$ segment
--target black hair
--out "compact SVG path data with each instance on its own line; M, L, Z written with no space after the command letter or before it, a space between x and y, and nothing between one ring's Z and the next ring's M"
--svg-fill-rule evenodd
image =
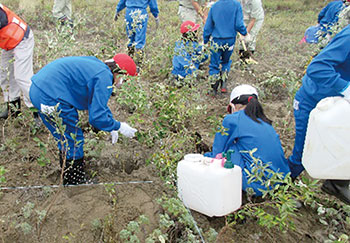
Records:
M114 60L108 60L104 62L109 68L113 74L115 73L122 74L124 73L122 69L120 69L120 67L116 64Z
M272 124L272 120L268 119L264 113L263 109L256 95L252 94L253 95L242 95L236 98L231 101L232 104L239 104L246 105L245 109L244 110L245 114L251 118L253 120L259 123L261 122L257 119L259 119L271 125Z
M189 31L185 33L182 34L182 38L185 42L188 41L196 41L196 42L198 41L197 30L193 31Z

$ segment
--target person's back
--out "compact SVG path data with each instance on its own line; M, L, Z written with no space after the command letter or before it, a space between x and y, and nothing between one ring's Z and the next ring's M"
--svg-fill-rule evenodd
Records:
M258 189L265 189L265 183L260 181L248 183L249 175L246 170L253 174L254 167L261 171L261 166L269 165L267 169L286 175L290 172L278 134L271 125L272 121L267 118L264 113L261 105L258 100L258 95L256 89L248 85L240 85L233 90L230 97L230 103L227 110L230 114L225 116L222 125L222 130L216 133L212 149L212 152L206 153L205 156L215 158L218 154L227 152L232 149L234 152L231 156L231 162L236 165L242 167L242 187L245 192L247 188L252 188L258 196L262 194ZM268 180L272 175L265 171L263 179Z
M261 120L260 123L255 122L242 110L226 116L223 125L227 124L227 126L231 131L234 127L233 134L236 135L230 138L236 141L232 141L230 149L235 150L235 154L232 155L232 159L233 163L237 164L242 168L248 168L249 172L255 163L253 158L260 160L262 165L269 164L268 169L281 173L287 174L289 170L282 147L279 136L271 125ZM248 185L247 180L243 180L243 187L252 187L258 196L262 194L258 190L259 188L265 190L267 189L262 186L260 182L253 182ZM247 173L243 171L243 177L248 177ZM266 178L269 178L269 173L265 172ZM251 157L250 152L256 150L252 155L254 158Z
M327 6L322 9L318 16L318 23L322 25L325 28L327 28L331 26L338 21L338 15L339 13L344 7L345 6L342 0L335 0L337 1L330 2Z
M308 97L317 103L320 100L326 97L333 96L339 96L341 90L350 80L350 50L349 46L350 40L350 26L348 25L332 39L332 40L313 60L307 68L307 72L303 79L303 83L299 91L303 96ZM337 87L335 88L329 88L331 87Z
M209 12L207 21L204 28L204 38L206 42L210 35L214 38L235 38L237 31L245 35L246 31L243 21L243 15L241 6L239 2L235 0L220 0L214 4L211 8Z
M174 55L172 63L173 63L173 68L172 73L175 75L180 75L183 77L187 76L188 74L192 74L194 70L198 69L199 64L200 62L198 58L199 58L198 52L200 47L197 42L193 41L189 41L185 43L184 41L177 41L175 44Z
M118 3L117 10L118 12L122 10L122 9L126 7L129 8L138 8L145 9L149 6L151 11L153 15L158 15L158 11L157 0L122 0Z
M203 46L198 44L198 40L197 31L200 25L195 23L191 21L184 21L180 27L180 31L182 35L181 40L175 43L174 56L172 61L173 67L172 73L176 79L180 78L181 79L192 73L199 68L200 63L204 62L208 58L202 52Z
M91 104L90 97L92 96L91 92L100 92L99 95L109 97L112 91L112 88L106 88L112 85L113 76L107 65L95 57L66 57L55 60L44 67L32 77L33 84L53 99L64 101L72 105L79 110L87 110L90 102ZM104 89L96 90L95 84L99 87L105 87Z
M223 122L223 126L228 129L226 132L228 137L224 147L224 151L227 151L231 149L235 151L232 157L233 162L239 165L243 168L250 166L253 162L253 158L249 155L249 151L257 149L253 156L259 159L265 163L271 162L271 168L275 171L285 172L289 170L285 160L284 154L279 137L274 128L269 124L261 120L260 123L253 121L250 117L245 114L243 109L232 114L226 115ZM220 147L216 148L214 146L211 155L215 156L217 153L222 152Z

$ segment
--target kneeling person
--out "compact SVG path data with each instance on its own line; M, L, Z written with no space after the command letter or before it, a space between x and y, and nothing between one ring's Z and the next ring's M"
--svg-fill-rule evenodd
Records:
M267 189L263 182L257 181L248 183L249 176L246 170L252 173L255 164L253 156L261 161L263 165L269 164L269 169L275 172L286 174L290 172L281 144L279 137L271 124L272 122L265 115L258 99L258 94L256 89L249 85L240 85L233 89L230 98L228 109L229 114L223 120L224 133L220 132L216 133L212 150L212 152L206 153L205 156L215 158L218 154L228 152L230 149L234 151L231 157L231 162L236 165L242 167L242 188L245 192L249 188L253 189L256 196L262 196L262 191ZM267 181L272 175L265 171L264 177ZM254 150L256 149L255 153L251 156L249 152Z

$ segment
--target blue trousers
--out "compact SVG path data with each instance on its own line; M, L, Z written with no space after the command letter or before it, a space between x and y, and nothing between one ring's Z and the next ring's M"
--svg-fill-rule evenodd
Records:
M66 153L67 160L74 160L83 158L84 154L83 148L84 140L83 133L82 129L78 126L79 118L78 113L76 108L66 102L58 101L53 99L47 95L34 85L31 85L30 92L29 91L30 98L34 106L39 110L39 114L44 124L49 130L54 137L57 142L58 147L60 151ZM62 120L62 123L65 127L64 135L60 135L57 125L53 119L53 117L47 114L42 112L42 105L51 106L56 106L58 103L57 111L55 112L59 112L59 116Z
M293 150L292 154L289 158L289 162L291 171L291 176L294 177L298 176L304 169L302 165L302 157L305 140L309 117L310 113L317 105L318 101L304 96L298 91L295 96L293 107L294 108L295 128L295 141Z
M133 46L137 49L143 49L145 45L146 41L146 36L148 20L148 14L146 9L136 8L127 8L126 11L125 19L127 23L126 25L126 29L127 35L129 40L128 47Z
M209 75L216 75L220 73L220 71L226 72L225 71L229 72L230 71L232 60L231 62L230 58L234 50L235 38L226 38L224 39L214 38L211 43L212 48L211 50L211 54L209 68ZM220 66L221 64L221 68L220 70Z

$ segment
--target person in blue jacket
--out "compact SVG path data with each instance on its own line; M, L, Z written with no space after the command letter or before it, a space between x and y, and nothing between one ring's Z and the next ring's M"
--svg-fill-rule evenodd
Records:
M338 22L338 16L340 11L344 8L345 8L345 4L346 0L335 0L326 5L320 12L318 16L318 25L319 23L321 27L324 32L328 32L328 31L334 24Z
M128 55L132 57L135 56L136 62L141 63L143 56L143 49L145 45L146 41L146 37L148 18L147 7L149 6L150 10L156 21L156 25L158 29L159 23L159 17L158 19L159 12L157 0L120 0L117 6L115 15L114 20L117 21L120 15L120 12L126 7L125 19L126 23L126 29L127 35L129 39L128 48Z
M330 43L314 58L308 67L302 81L302 85L296 94L293 105L295 121L295 142L292 154L288 160L291 171L292 178L296 178L304 169L301 161L309 117L310 112L315 108L318 102L324 98L332 96L343 96L350 99L350 25L348 25L332 39ZM350 200L349 181L330 180L326 180L321 188L328 193L332 194L350 205Z
M330 40L332 32L332 28L338 21L339 17L339 13L347 6L346 3L349 0L336 0L327 4L320 12L318 16L317 23L317 25L313 26L311 26L306 30L303 38L299 43L301 44L306 42L309 43L317 43L320 41L320 37L325 37L326 39L326 43Z
M253 154L254 158L260 159L263 165L269 164L269 169L279 173L283 173L284 176L290 172L279 137L271 124L272 122L265 115L262 107L258 99L258 94L256 89L249 85L241 85L234 88L231 93L228 109L229 114L225 116L222 124L225 131L221 131L216 133L212 149L212 152L206 153L205 156L215 158L218 154L227 152L230 150L235 150L231 157L231 162L236 165L242 167L242 188L245 192L248 188L252 188L257 196L262 196L262 190L268 189L259 181L248 183L248 175L246 169L252 173L252 171L255 165L254 160L248 151L256 150ZM263 172L267 181L271 176L268 172Z
M187 75L191 75L194 71L198 70L200 64L206 60L207 56L202 53L203 48L204 47L198 44L198 40L197 31L200 25L195 23L191 21L186 21L181 24L180 31L182 34L182 39L176 42L174 52L175 54L172 61L173 66L172 73L175 77L176 80L180 80L184 79Z
M219 85L221 85L221 92L226 93L227 91L227 85L226 83L231 64L230 58L233 52L236 39L237 32L244 36L249 40L249 35L243 21L243 14L241 4L235 0L219 0L213 4L209 11L203 32L203 37L204 45L210 41L211 49L211 54L209 68L209 78L211 82L212 91L215 96L217 92Z
M125 136L132 137L137 130L131 127L126 123L115 120L107 104L112 92L113 84L120 86L125 75L136 76L136 66L132 58L125 54L120 54L114 55L113 59L103 62L95 57L82 56L64 57L56 60L48 64L32 77L32 84L29 92L30 98L34 106L39 110L39 114L43 122L55 138L58 144L61 167L65 168L63 176L63 184L79 184L85 182L84 157L83 147L84 141L83 132L79 125L79 121L78 110L88 110L89 116L89 122L94 128L105 131L111 132L112 140L113 144L117 142L119 132ZM64 135L60 133L55 115L57 113L62 120L62 124L65 128Z

